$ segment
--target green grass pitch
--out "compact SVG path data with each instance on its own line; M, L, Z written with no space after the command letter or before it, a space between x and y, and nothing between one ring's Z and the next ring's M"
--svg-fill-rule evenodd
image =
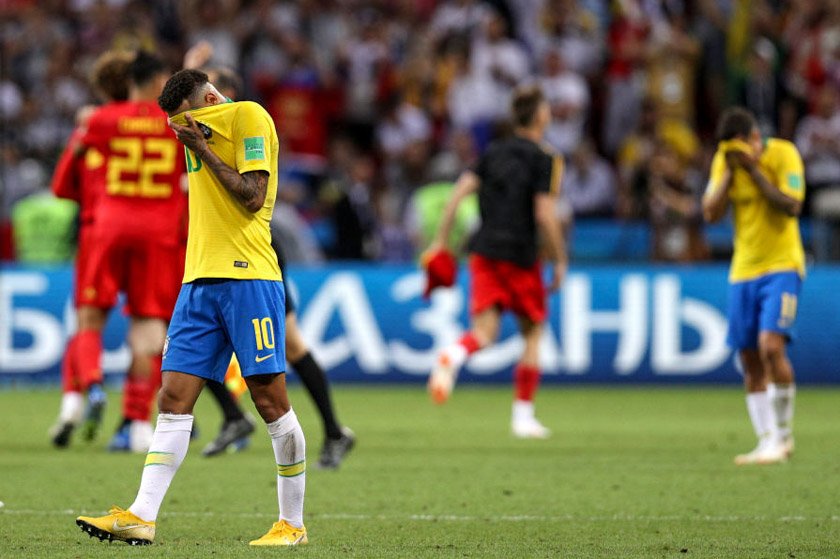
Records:
M49 447L46 432L58 409L58 390L0 390L0 501L0 558L77 558L376 557L743 558L840 558L840 390L823 388L801 388L797 400L797 451L791 463L768 467L736 468L731 458L754 445L741 391L735 388L545 388L538 397L539 416L555 433L549 441L518 441L509 436L510 389L459 387L446 407L432 407L421 387L335 387L340 417L357 432L358 445L340 471L319 471L314 468L322 436L313 408L297 385L290 391L308 438L306 520L311 544L295 549L250 549L246 543L266 531L276 516L275 469L266 433L259 428L248 451L207 459L199 451L216 432L220 418L209 396L203 394L196 411L201 438L194 443L165 500L154 546L136 548L90 539L73 524L78 513L103 513L112 503L127 507L133 500L142 468L143 456L105 453L104 447L117 419L120 404L112 392L103 436L90 446L75 440L71 448L60 452Z

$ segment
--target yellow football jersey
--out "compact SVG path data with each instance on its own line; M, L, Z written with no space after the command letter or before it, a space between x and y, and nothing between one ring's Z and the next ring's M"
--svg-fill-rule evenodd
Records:
M782 271L797 271L801 276L805 276L805 257L800 235L798 218L789 216L773 207L752 180L747 172L742 169L736 169L729 195L733 208L734 230L734 251L730 271L730 281L745 281L770 273ZM801 202L805 196L804 170L801 158L794 144L785 140L770 138L765 141L764 150L759 159L759 169L769 182L785 194ZM707 196L719 185L726 168L725 151L732 149L743 149L743 142L720 142L712 163Z
M189 230L183 283L202 278L281 280L277 257L272 247L269 225L276 199L279 164L279 144L273 120L260 105L252 102L235 102L188 111L204 133L210 148L222 161L241 174L250 171L266 171L270 174L264 206L257 212L251 213L229 194L213 172L191 150L185 149L189 182ZM185 112L171 118L174 123L186 125Z

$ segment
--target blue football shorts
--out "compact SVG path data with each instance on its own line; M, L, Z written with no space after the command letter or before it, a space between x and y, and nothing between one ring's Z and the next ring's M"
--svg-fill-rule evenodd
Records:
M790 271L767 274L751 280L731 283L729 290L728 315L728 344L736 350L757 349L759 333L764 332L775 332L783 335L789 340L793 338L793 327L796 316L798 299L803 281L797 272Z
M186 373L222 382L232 354L236 354L243 376L285 372L285 296L282 281L260 280L201 279L182 285L170 322L163 354L162 370Z

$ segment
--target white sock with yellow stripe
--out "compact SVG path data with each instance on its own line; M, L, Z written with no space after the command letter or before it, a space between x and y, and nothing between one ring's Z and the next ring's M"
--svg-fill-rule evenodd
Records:
M187 453L194 416L187 414L182 415L161 413L158 417L152 441L146 459L139 490L135 502L127 509L144 521L155 522L162 501L174 476Z
M305 486L305 441L303 432L294 411L291 410L273 422L267 425L277 465L277 487L279 506L279 518L298 529L303 526L303 509Z
M788 439L792 433L795 394L796 390L794 383L788 384L769 384L767 393L772 407L779 435L782 440Z
M766 391L749 393L746 396L746 402L749 416L759 443L775 442L776 436L776 429L774 420L772 407Z

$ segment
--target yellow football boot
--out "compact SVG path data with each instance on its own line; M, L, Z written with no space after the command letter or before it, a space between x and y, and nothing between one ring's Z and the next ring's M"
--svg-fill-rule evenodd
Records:
M308 542L307 532L305 527L297 528L293 527L284 520L281 520L274 523L271 529L265 535L258 539L250 542L250 546L291 546L307 544Z
M109 515L98 517L91 517L81 516L76 519L76 524L91 537L95 536L102 540L114 541L115 540L124 541L131 545L147 545L153 542L155 535L155 523L144 521L129 511L115 506L109 510Z

